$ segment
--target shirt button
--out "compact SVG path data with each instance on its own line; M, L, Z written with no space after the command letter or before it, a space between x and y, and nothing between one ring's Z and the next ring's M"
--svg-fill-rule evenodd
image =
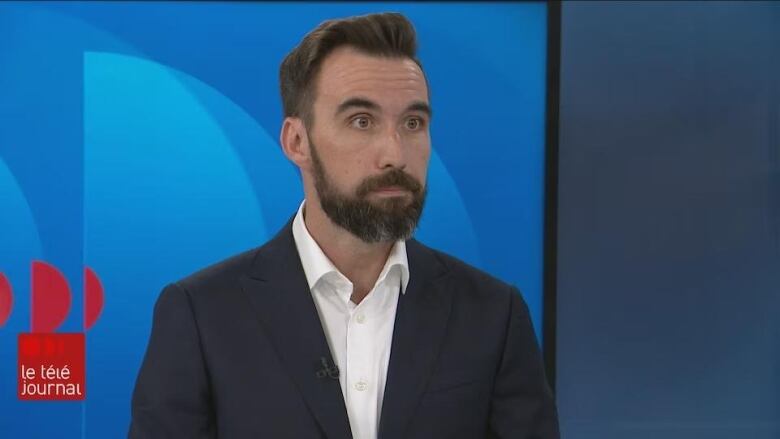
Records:
M366 321L366 318L364 314L358 314L356 317L356 319L357 323L362 324Z
M368 385L366 382L362 381L357 381L359 382L355 383L354 388L358 391L364 391L367 389Z

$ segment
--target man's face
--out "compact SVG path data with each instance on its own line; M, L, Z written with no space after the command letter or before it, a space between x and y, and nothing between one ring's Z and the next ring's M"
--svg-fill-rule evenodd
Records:
M425 196L425 183L430 150L428 90L423 73L414 61L404 58L386 58L363 54L348 46L334 50L324 61L317 78L317 91L313 107L314 124L308 128L314 184L323 210L334 223L346 229L365 242L386 242L410 238L421 215Z

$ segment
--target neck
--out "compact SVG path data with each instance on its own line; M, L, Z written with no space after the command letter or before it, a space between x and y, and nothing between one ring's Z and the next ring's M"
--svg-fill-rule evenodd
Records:
M386 262L394 242L366 243L348 231L333 223L322 210L316 201L310 202L306 200L304 222L309 233L318 245L339 271L347 277L353 284L352 303L360 303L373 287L377 280Z

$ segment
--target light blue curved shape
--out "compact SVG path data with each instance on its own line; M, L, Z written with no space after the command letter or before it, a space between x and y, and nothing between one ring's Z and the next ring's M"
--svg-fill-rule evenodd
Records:
M450 254L455 255L472 265L481 266L481 259L475 231L461 196L453 179L435 151L431 155L427 179L428 189L428 195L416 237L427 245Z
M303 196L302 186L299 175L294 165L284 155L278 142L240 106L219 91L191 76L178 71L172 71L181 84L186 87L192 95L198 99L204 109L222 129L236 155L237 154L254 190L256 200L260 206L269 234L273 234L284 225L296 211ZM268 99L278 99L278 96L269 96Z
M17 181L4 161L0 158L0 271L6 275L13 288L13 306L11 314L1 330L18 332L29 330L29 312L30 264L33 259L41 258L41 242L35 221L29 205Z
M86 262L97 269L112 260L121 264L137 259L139 269L156 271L162 279L176 273L183 274L247 247L247 243L261 243L267 236L260 209L248 178L222 129L169 68L147 60L119 54L86 52L84 58L85 219Z
M0 213L0 244L0 271L15 261L22 260L27 260L40 254L41 243L35 221L29 205L17 181L4 161L0 158Z

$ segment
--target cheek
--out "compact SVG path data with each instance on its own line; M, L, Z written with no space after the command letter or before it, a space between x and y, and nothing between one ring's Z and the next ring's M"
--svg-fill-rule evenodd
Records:
M350 181L360 168L366 159L362 155L367 148L361 147L361 143L348 138L345 136L339 136L333 133L327 133L330 135L322 136L328 139L317 143L318 151L323 162L330 176L340 182L346 182Z
M367 174L364 170L366 164L371 162L367 158L357 152L350 153L340 153L329 158L332 165L328 166L329 175L331 179L341 191L352 193L363 180Z
M414 149L414 153L412 155L412 163L410 163L414 172L420 181L424 183L429 165L431 154L430 142L426 142Z

